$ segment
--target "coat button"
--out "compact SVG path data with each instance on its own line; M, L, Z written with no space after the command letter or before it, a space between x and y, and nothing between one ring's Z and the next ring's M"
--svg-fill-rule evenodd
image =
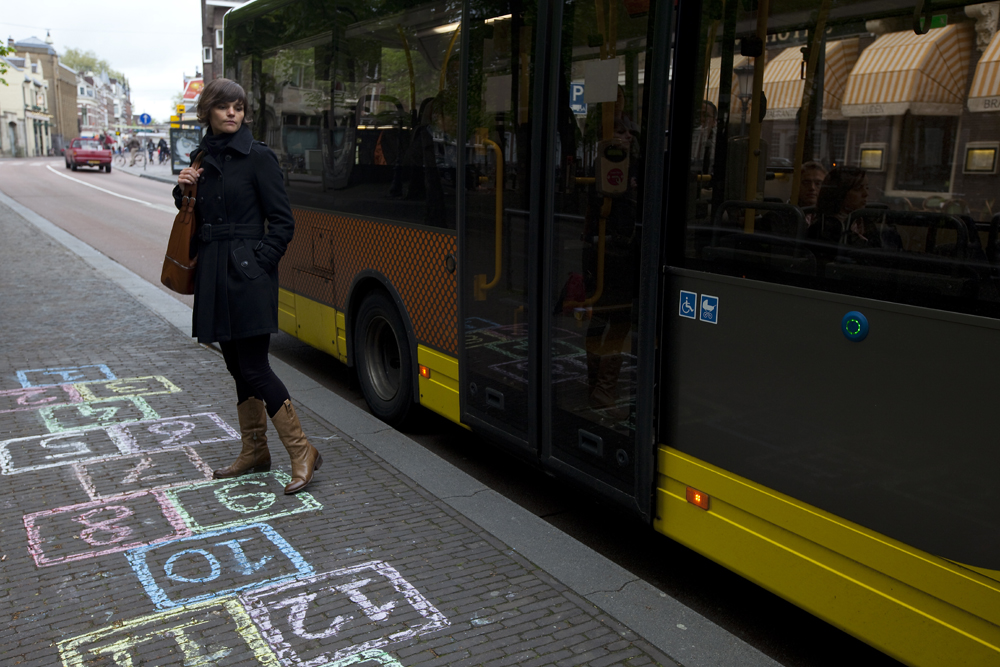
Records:
M241 262L241 266L243 267L247 267L248 265L248 261L245 260Z
M231 161L232 157L231 155L226 155L225 158L226 161Z
M217 220L218 223L222 223L223 221L223 220L220 216Z

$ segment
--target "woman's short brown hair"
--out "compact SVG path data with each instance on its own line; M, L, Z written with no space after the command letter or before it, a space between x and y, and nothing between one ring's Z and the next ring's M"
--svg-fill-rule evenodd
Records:
M237 102L243 105L245 114L243 122L249 124L252 120L252 115L245 91L241 85L234 81L224 78L218 78L209 82L202 90L197 107L197 118L203 126L210 127L209 117L211 109L220 104L226 104Z

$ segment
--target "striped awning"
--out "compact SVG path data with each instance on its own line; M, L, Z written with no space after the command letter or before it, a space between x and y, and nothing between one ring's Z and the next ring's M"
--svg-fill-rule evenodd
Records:
M993 36L993 37L977 65L967 104L969 111L974 112L1000 111L1000 31Z
M786 49L767 64L763 79L763 86L767 101L767 120L794 119L801 106L805 82L805 64L801 44ZM858 59L858 38L826 42L825 48L824 69L824 87L822 116L824 120L842 120L841 105L848 75Z
M713 103L718 108L719 98L719 90L721 79L721 69L722 57L712 57L710 63L709 75L703 100ZM750 59L748 57L740 55L735 55L733 62L733 69L749 63ZM738 80L734 72L732 76L732 96L737 96L739 92Z
M974 40L972 27L967 22L929 30L925 35L918 35L909 30L882 35L862 53L848 79L841 113L849 117L900 115L908 111L916 115L957 116L962 113L968 81L967 75Z

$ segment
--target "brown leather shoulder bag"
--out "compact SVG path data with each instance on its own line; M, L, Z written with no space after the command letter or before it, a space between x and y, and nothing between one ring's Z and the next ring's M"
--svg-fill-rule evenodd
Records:
M197 184L184 186L181 207L175 218L171 231L161 273L161 283L171 290L180 294L189 295L194 294L194 282L197 257L190 257L190 249L196 223L194 210L197 192ZM200 156L191 167L196 170L200 167L201 161Z

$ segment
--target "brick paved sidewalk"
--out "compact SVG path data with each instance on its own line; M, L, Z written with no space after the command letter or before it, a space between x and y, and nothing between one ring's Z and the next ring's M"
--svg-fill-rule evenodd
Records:
M211 480L211 469L230 462L238 447L233 387L220 355L193 342L93 268L0 203L0 324L4 342L0 355L0 603L0 664L33 666L234 665L368 666L465 665L638 665L675 663L632 632L305 407L299 410L305 430L323 453L324 464L306 493L286 497L280 492L290 466L272 427L268 434L276 465L271 472L224 481Z

